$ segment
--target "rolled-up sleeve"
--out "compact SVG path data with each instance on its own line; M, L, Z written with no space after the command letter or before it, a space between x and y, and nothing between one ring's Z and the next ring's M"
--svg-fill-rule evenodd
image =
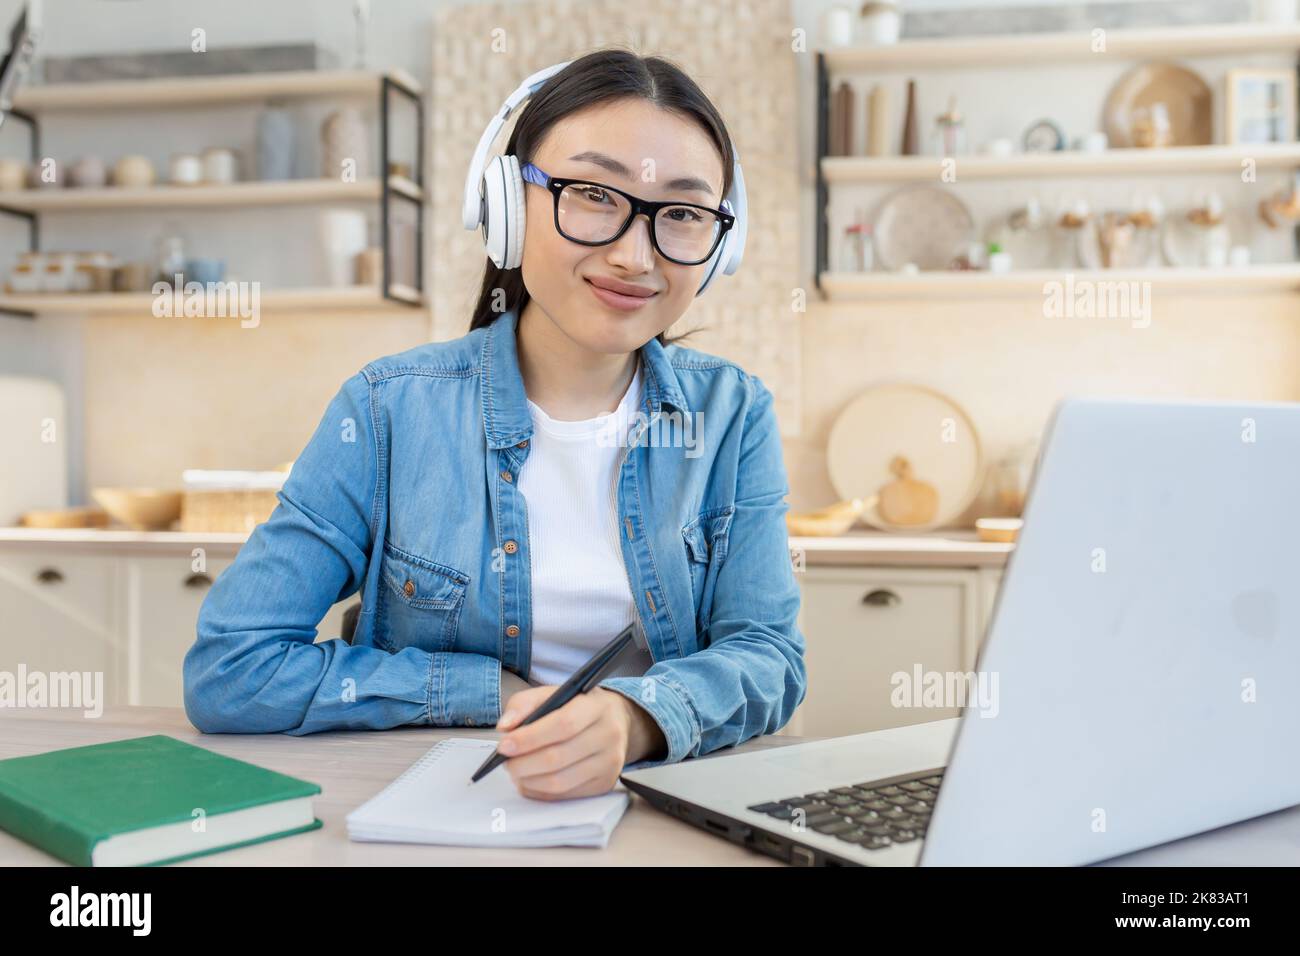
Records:
M372 553L381 499L378 482L382 429L370 381L360 371L341 386L278 494L278 504L268 521L256 527L232 564L214 583L199 612L196 639L183 662L184 704L189 720L201 731L213 733L281 732L298 735L331 729L381 729L408 724L494 724L499 716L500 661L490 656L406 648L394 653L378 647L352 645L337 637L316 643L319 623L333 605L359 591Z

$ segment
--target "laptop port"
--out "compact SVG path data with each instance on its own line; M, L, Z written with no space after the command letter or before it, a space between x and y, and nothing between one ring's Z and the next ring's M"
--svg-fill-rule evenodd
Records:
M813 851L805 847L796 845L792 848L791 861L792 865L805 866L810 867L815 865L815 855Z

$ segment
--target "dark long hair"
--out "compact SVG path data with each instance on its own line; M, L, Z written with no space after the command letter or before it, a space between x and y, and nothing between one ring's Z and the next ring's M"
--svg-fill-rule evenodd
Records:
M733 155L730 136L718 111L696 84L680 67L660 57L645 57L623 49L603 49L581 56L548 80L526 104L513 129L504 153L517 156L521 166L530 160L549 129L561 119L583 108L622 97L638 97L694 120L709 134L720 154L724 170L722 194L727 196L732 184ZM488 258L477 303L469 327L471 331L491 323L502 311L523 310L530 298L522 278L522 268L500 269ZM663 344L669 344L662 332L655 337Z

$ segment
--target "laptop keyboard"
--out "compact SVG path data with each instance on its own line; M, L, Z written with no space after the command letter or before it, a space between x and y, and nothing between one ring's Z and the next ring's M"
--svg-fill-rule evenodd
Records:
M747 809L786 821L796 821L801 814L806 828L872 850L883 849L894 844L905 844L924 837L942 778L942 771L934 771L918 777L840 787L751 806Z

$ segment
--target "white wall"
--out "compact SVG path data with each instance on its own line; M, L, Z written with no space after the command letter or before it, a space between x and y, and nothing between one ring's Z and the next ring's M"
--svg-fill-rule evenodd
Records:
M878 378L903 377L929 383L972 405L994 451L1034 433L1062 388L1143 393L1154 387L1235 397L1296 398L1296 339L1285 318L1295 301L1289 297L1260 309L1246 333L1236 324L1218 324L1206 304L1196 316L1171 314L1158 333L1132 342L1115 334L1072 337L1017 310L986 305L965 316L931 305L911 309L839 307L806 316L804 440L786 445L795 507L816 507L830 498L822 456L828 424L855 392ZM313 41L349 57L353 44L351 0L45 0L45 53L63 55L187 48L191 29L204 27L210 47ZM143 375L170 356L195 365L193 389L265 388L267 404L281 411L290 399L298 403L291 426L282 417L262 427L282 436L313 421L358 352L379 355L423 334L422 324L414 318L377 324L297 321L267 335L251 375L229 347L205 370L193 339L165 345L174 331L120 320L98 326L88 340L123 353L122 367ZM118 252L148 257L158 237L179 229L191 240L192 254L225 253L231 272L265 276L267 285L311 281L318 262L311 210L235 211L184 218L143 214L43 216L43 247L84 249L106 244ZM255 108L145 116L131 113L48 118L44 153L66 159L93 150L110 160L125 152L145 151L161 166L170 153L214 144L250 147ZM0 317L0 372L44 373L65 383L70 411L71 489L83 487L83 368L92 365L91 388L106 391L107 364L81 353L83 337L77 320L45 317L30 324ZM372 0L369 66L402 69L428 83L434 10L441 0ZM1003 99L1016 70L997 75L954 75L921 84L921 117L939 113L951 87L964 89L974 139L1017 132L1021 113L982 106ZM1033 111L1058 117L1075 133L1095 125L1097 103L1069 96L1074 73L1064 70L1034 90ZM811 281L813 113L801 111L800 149L803 274ZM172 428L196 428L197 418L180 397L166 427L141 421L141 436L161 443ZM1036 0L904 0L909 10L1035 5ZM839 0L791 0L793 21L815 35L823 9ZM0 155L24 155L25 139L20 129L0 131ZM243 438L226 435L210 452L220 465L242 467L227 452ZM0 269L26 237L0 232ZM800 75L800 103L813 104L811 59ZM0 26L7 27L20 5L19 0L0 0ZM138 480L117 461L106 477L110 482ZM306 112L300 134L314 140L319 114ZM1005 184L994 184L981 202L1005 202ZM282 449L269 438L256 448L265 457ZM119 401L109 405L112 415L135 410ZM220 427L220 415L201 428Z
M343 65L351 65L354 43L352 0L45 0L40 54L62 56L189 49L192 29L205 29L209 48L312 42L339 54ZM225 255L230 271L266 275L268 285L310 284L321 279L314 243L313 210L248 210L213 216L142 213L84 213L42 216L42 249L110 249L127 257L152 259L159 238L179 232L188 240L191 253ZM251 157L254 107L190 115L184 112L49 116L42 123L43 153L65 162L91 151L110 162L127 152L144 152L164 171L169 154L223 144L241 147ZM0 315L0 373L38 374L61 382L68 400L69 487L77 504L85 478L84 391L81 319L45 317L29 323ZM438 0L374 0L368 36L368 65L374 68L400 68L425 81L429 73L432 16ZM26 227L4 218L0 222L0 274L7 274L15 252L26 247ZM7 123L0 130L0 155L28 158L25 128ZM323 109L306 111L298 134L313 143ZM20 0L0 0L0 25L5 35L22 5ZM315 153L303 152L303 164L311 164ZM165 135L151 134L150 127L167 129Z

